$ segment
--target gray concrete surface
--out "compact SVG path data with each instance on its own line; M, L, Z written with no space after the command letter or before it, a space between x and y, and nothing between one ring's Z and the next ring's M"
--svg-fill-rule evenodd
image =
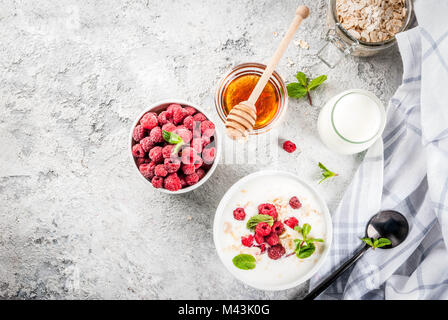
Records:
M214 115L213 94L219 79L232 66L247 61L266 62L275 49L299 1L252 0L130 1L17 1L5 0L0 3L0 91L0 298L19 299L161 299L165 298L220 299L296 299L305 293L306 285L282 292L264 292L247 287L233 278L219 262L212 240L212 226L215 209L225 191L242 176L263 168L279 168L297 173L318 188L332 210L336 207L363 156L339 156L326 149L318 139L316 125L319 108L334 94L352 87L370 89L386 103L399 84L402 70L399 54L396 50L385 56L366 59L348 57L333 70L326 69L315 56L325 33L326 1L307 0L312 14L295 37L311 44L309 51L291 45L277 70L288 81L293 81L296 71L304 70L313 75L328 73L328 82L313 93L315 105L311 108L305 100L291 101L280 135L296 142L301 150L292 156L281 151L271 159L250 164L221 164L209 181L198 190L182 196L168 196L155 191L137 176L128 159L128 131L135 117L147 105L161 99L182 98L201 105ZM337 178L319 185L318 160L341 174Z

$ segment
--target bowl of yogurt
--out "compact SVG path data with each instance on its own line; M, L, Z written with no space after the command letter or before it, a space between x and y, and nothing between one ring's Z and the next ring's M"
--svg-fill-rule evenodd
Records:
M313 187L295 175L287 172L267 170L253 173L236 182L224 195L217 208L214 220L213 232L215 246L220 259L228 271L238 279L248 285L261 290L286 290L302 284L313 276L321 266L328 254L332 240L332 226L331 217L325 202ZM274 205L278 216L276 220L284 223L284 231L278 236L279 240L285 251L281 258L274 260L254 242L254 246L245 246L242 239L252 232L248 228L248 221L259 213L258 205L266 203ZM310 225L311 229L307 237L323 241L315 243L315 251L311 256L301 259L296 252L297 244L302 237L299 231L286 225L291 218L297 219L299 226ZM242 255L255 257L254 264L249 271L236 266L234 258ZM244 220L237 220L234 215L235 208L243 208L246 214ZM301 206L298 210L290 206L289 200L294 197L300 199Z

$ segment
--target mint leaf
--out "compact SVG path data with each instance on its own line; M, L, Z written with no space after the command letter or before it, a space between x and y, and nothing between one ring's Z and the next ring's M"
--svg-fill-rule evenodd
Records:
M325 180L332 177L337 176L339 175L331 171L327 168L320 162L318 164L319 168L323 169L322 170L322 173L321 173L323 177L324 178L319 181L319 184Z
M307 94L307 90L305 87L298 83L291 83L287 85L287 87L288 95L293 98L300 98L306 95Z
M323 82L327 80L327 76L326 75L322 75L310 81L310 83L308 85L308 90L313 90L320 86Z
M327 75L322 75L310 81L307 77L303 72L298 72L296 75L298 82L288 84L287 87L288 95L293 98L300 98L308 95L309 104L312 105L311 94L310 96L310 91L315 89L323 83L327 79Z
M376 245L377 248L389 245L393 244L392 243L389 239L385 238L379 238Z
M272 227L272 226L274 222L273 217L269 215L264 215L260 214L254 216L249 219L246 225L247 229L252 230L254 230L258 224L259 223L264 222L268 223L268 225Z
M293 227L295 228L293 229L299 233L302 233L302 228L301 227L297 225L298 226Z
M368 245L372 247L373 247L373 243L371 238L365 237L366 238L362 238L360 239Z
M302 227L302 231L303 239L305 240L307 236L310 232L311 230L311 226L308 224L304 224Z
M162 130L162 135L165 141L171 144L177 144L182 142L183 144L183 140L182 139L178 134L164 130Z
M361 240L374 249L389 245L393 244L392 243L389 239L385 238L380 238L376 239L365 237L366 238L361 238Z
M256 266L256 260L252 255L246 254L239 254L232 259L233 264L238 268L244 270L250 270L255 268Z
M306 76L303 72L298 72L296 76L296 77L298 81L302 86L306 87L308 82L308 78Z
M304 259L310 257L315 251L315 245L311 242L312 243L308 243L302 246L299 245L297 249L296 247L296 254L299 259Z

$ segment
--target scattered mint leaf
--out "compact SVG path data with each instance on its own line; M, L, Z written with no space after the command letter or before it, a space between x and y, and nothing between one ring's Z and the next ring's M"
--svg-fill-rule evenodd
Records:
M269 215L264 215L260 214L254 216L249 219L246 225L247 229L252 230L254 230L258 224L259 223L264 222L268 223L268 225L272 227L272 226L274 222L273 217Z
M309 242L304 245L300 246L300 244L297 245L296 250L296 254L298 258L303 259L310 257L315 251L316 247L315 246L312 242Z
M306 95L307 93L307 92L306 88L299 83L291 83L287 85L288 96L295 98L300 98Z
M313 90L320 86L326 79L327 81L327 77L325 74L314 79L309 82L308 87L309 90Z
M304 87L306 87L308 82L308 78L306 76L303 72L298 72L296 76L297 79L300 84Z
M338 176L338 174L331 171L327 168L320 162L318 164L319 168L323 169L322 170L322 172L323 180L322 178L319 182L319 184L325 180L332 177L337 176Z
M256 260L252 255L248 254L239 254L232 259L233 264L238 268L244 270L250 270L255 268L256 266Z
M315 89L320 86L323 82L327 80L327 75L322 75L310 80L307 77L303 72L298 72L296 75L298 82L291 83L287 85L288 95L293 98L300 98L306 95L308 96L309 104L312 105L311 94L310 96L310 91Z
M302 227L298 226L294 227L295 228L293 229L302 234L302 239L294 239L294 241L296 245L295 251L296 255L299 259L304 259L309 257L314 253L316 248L314 242L324 242L324 240L319 238L307 238L311 230L311 225L306 223Z
M173 149L172 154L177 154L182 146L184 145L184 141L182 139L178 134L164 130L162 130L162 135L165 141L171 144L175 144L175 146Z
M385 238L380 238L376 239L365 237L366 238L361 238L361 240L374 249L389 245L393 244L392 243L389 239Z

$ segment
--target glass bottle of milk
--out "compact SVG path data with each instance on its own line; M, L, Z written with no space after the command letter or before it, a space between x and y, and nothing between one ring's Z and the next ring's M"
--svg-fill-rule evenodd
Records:
M373 94L367 91L359 89L353 89L345 91L330 99L321 110L318 120L318 131L322 141L327 147L336 152L342 154L352 154L360 152L370 147L381 135L384 129L386 120L385 110L383 105L379 99Z

